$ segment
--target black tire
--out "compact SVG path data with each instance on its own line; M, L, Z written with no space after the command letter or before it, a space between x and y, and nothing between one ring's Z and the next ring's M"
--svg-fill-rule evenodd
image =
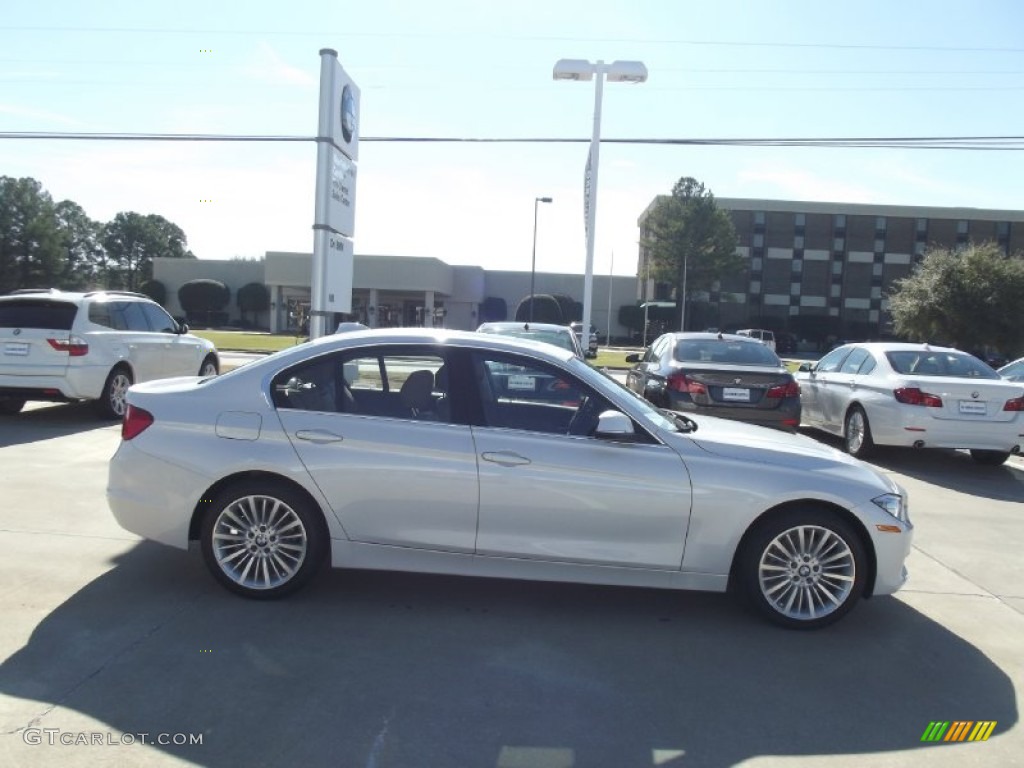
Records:
M120 364L110 372L104 385L101 396L95 403L96 411L101 418L114 420L123 418L127 403L125 398L128 388L133 382L133 377L129 367Z
M999 466L1005 463L1011 455L1009 451L985 450L980 450L972 449L970 452L972 459L979 464L990 466Z
M747 539L737 561L737 583L751 604L770 621L786 628L806 630L818 629L838 621L852 609L864 592L867 576L868 560L861 538L849 523L831 511L807 508L788 511L771 517L757 526Z
M212 355L208 355L203 361L198 372L198 376L202 377L206 377L219 375L219 366L217 358Z
M847 413L844 421L843 442L844 450L849 454L857 458L864 458L872 454L875 448L867 415L861 407L854 405Z
M202 522L201 543L204 561L215 578L230 591L252 599L274 599L294 592L307 584L323 564L328 551L328 535L321 513L305 495L287 486L265 481L240 483L221 491L213 500Z
M0 415L14 415L20 412L26 403L26 399L14 398L2 398L0 401Z

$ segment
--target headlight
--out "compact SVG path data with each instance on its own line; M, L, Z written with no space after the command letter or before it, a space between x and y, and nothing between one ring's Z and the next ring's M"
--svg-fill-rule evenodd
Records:
M907 522L907 513L903 497L897 494L884 494L871 500L875 504L897 519L903 522Z

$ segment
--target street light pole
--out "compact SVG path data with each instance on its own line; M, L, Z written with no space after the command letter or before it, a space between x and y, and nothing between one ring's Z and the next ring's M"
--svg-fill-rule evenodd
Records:
M587 210L586 224L587 234L581 345L585 350L589 348L591 321L594 253L599 162L600 132L603 91L603 84L605 77L611 82L627 82L638 83L647 81L648 74L645 65L638 61L615 61L607 65L602 59L594 63L587 60L560 59L554 66L553 75L554 80L567 80L588 81L595 78L595 102L592 133L588 166L589 172L589 191L585 202Z
M536 252L537 230L538 202L551 203L554 199L550 197L536 197L534 205L533 247L532 250L531 271L530 292L530 298L529 321L533 323L534 315L535 274L536 268Z

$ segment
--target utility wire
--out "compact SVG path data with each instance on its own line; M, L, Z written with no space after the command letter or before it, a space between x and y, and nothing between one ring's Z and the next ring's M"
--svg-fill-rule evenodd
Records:
M602 138L601 142L607 144L684 146L863 148L925 149L988 151L1024 151L1024 136L923 136L919 137L808 137L786 138ZM316 136L208 134L124 133L6 131L0 133L0 139L96 141L250 142L316 142ZM400 143L525 144L588 144L592 139L561 137L424 137L360 136L360 142Z

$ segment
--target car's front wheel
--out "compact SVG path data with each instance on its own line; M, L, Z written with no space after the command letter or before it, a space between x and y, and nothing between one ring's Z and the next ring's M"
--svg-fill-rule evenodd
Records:
M847 453L858 458L864 458L872 453L874 445L867 416L863 409L858 406L853 406L846 415L843 437L844 447Z
M113 369L108 376L99 399L96 403L97 412L102 418L115 419L121 419L124 415L127 406L126 395L133 382L132 373L122 365Z
M230 487L215 496L203 521L201 544L205 562L216 579L228 589L243 596L260 599L280 597L304 586L315 574L327 553L327 535L318 511L304 494L285 486L267 482L251 482Z
M971 450L970 453L973 460L981 464L991 466L999 466L1005 463L1008 459L1010 455L1010 451L984 450Z
M200 368L198 376L206 378L205 377L217 376L219 372L218 364L216 358L209 354L204 360Z
M754 606L771 621L787 628L816 629L837 621L852 609L863 593L866 581L867 558L861 539L849 524L835 514L824 510L807 509L790 511L770 518L754 530L744 546L737 564L739 583Z

